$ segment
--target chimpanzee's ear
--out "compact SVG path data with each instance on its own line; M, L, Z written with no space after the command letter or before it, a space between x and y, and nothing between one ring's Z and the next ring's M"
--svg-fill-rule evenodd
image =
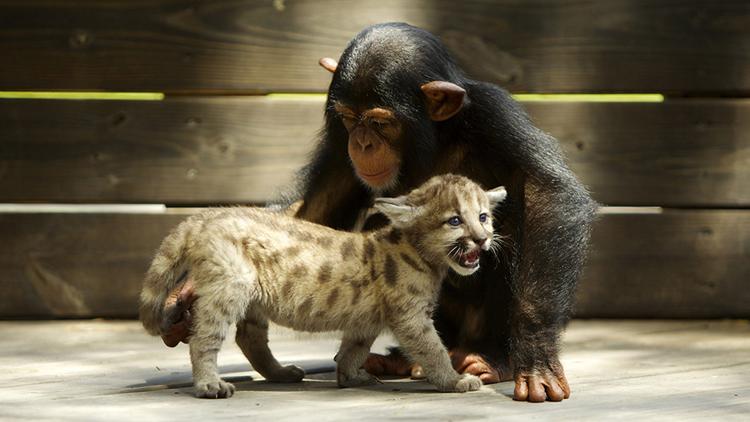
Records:
M396 198L376 198L374 201L373 208L385 215L391 222L394 227L402 227L410 224L417 215L418 213L418 207L415 207L407 203L407 196L401 196Z
M432 121L443 121L448 119L458 113L465 103L466 97L466 91L459 86L450 82L442 81L433 81L423 85L420 87L426 98L427 110Z
M507 195L506 189L502 186L498 187L485 192L490 202L490 207L493 208L505 199Z
M330 72L330 73L334 73L335 72L338 65L337 61L331 58L326 57L322 57L324 58L319 59L319 65Z

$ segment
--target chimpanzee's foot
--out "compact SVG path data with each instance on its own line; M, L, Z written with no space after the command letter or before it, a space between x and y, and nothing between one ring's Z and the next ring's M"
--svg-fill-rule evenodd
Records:
M411 375L412 365L401 353L391 351L388 355L370 354L364 364L364 369L369 373L376 376L390 375L391 376L407 376Z
M562 365L558 362L557 362L538 368L525 369L521 368L516 369L515 380L514 400L534 402L542 402L546 400L555 401L560 401L570 397L571 391L563 370Z
M484 384L489 384L513 380L512 372L507 364L491 364L481 355L454 349L449 352L453 366L457 372L474 375L480 378ZM396 350L386 355L370 354L363 367L368 373L378 376L410 376L414 379L424 379L425 375L422 366L417 364L412 365L403 355Z
M480 354L467 352L462 350L454 349L449 351L452 363L457 372L461 373L474 375L480 378L484 384L491 384L504 381L508 381L512 379L512 372L509 366L495 363L491 363Z

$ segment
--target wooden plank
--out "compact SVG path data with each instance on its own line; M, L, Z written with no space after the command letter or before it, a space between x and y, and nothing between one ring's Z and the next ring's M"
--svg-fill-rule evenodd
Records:
M530 114L542 128L560 140L571 167L591 190L594 197L603 204L616 205L655 205L673 207L750 207L750 121L744 116L750 116L750 100L674 100L663 103L529 103L527 107Z
M0 53L4 59L0 72L0 90L41 89L194 92L240 91L245 92L291 91L325 91L331 77L315 65L321 56L338 57L348 41L365 26L379 22L405 21L427 29L442 37L471 76L527 92L659 92L705 94L750 92L750 52L745 41L750 37L750 4L744 0L640 0L584 1L540 0L530 4L515 0L425 0L406 2L395 0L366 0L348 4L333 0L241 2L227 0L197 3L189 0L24 1L0 0Z
M165 235L185 217L180 215L116 214L0 214L0 231L3 240L0 246L0 285L4 290L3 299L0 303L0 317L86 317L93 316L132 317L137 315L137 303L141 280L156 249Z
M174 99L162 102L58 101L0 101L0 108L9 114L0 116L0 181L0 197L3 201L60 202L148 202L180 204L263 202L273 195L277 188L291 184L294 173L305 163L314 143L315 134L322 123L323 107L321 101L277 101L252 98L233 98Z
M577 317L682 318L750 317L750 291L747 287L750 279L750 210L695 210L687 211L667 210L663 214L643 215L626 214L616 215L603 215L594 228L590 258L578 290Z
M322 99L302 100L276 100L259 97L201 98L187 97L157 102L63 101L0 101L0 202L145 202L191 204L264 202L279 188L289 184L295 171L306 163L322 121ZM750 207L750 119L750 100L676 100L660 103L526 103L529 112L539 125L559 139L572 167L601 203L612 205L647 205L701 207Z
M604 215L595 227L591 257L578 292L577 315L585 317L660 317L705 318L750 316L750 291L746 288L750 273L750 210L740 211L672 211L659 215ZM185 216L173 215L52 214L0 214L0 288L4 293L4 300L0 302L0 317L118 316L131 317L135 315L140 284L151 257L163 236Z

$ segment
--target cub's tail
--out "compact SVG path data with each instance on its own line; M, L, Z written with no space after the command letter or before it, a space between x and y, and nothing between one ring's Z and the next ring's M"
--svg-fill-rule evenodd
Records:
M164 321L164 304L170 291L186 276L185 257L187 231L187 223L182 223L165 238L155 256L145 276L140 297L139 318L147 332L153 335L160 335L162 325Z

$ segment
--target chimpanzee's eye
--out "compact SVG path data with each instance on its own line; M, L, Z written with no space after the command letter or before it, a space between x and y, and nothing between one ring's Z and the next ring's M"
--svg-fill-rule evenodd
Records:
M461 218L458 216L454 216L447 220L447 223L452 226L459 226L462 222Z
M354 117L342 114L341 117L343 123L345 127L349 130L356 125L357 121Z
M370 119L369 124L371 128L375 130L380 131L386 128L391 124L390 121L381 119Z
M488 217L487 213L481 213L479 216L479 220L481 223L485 223L486 222Z

